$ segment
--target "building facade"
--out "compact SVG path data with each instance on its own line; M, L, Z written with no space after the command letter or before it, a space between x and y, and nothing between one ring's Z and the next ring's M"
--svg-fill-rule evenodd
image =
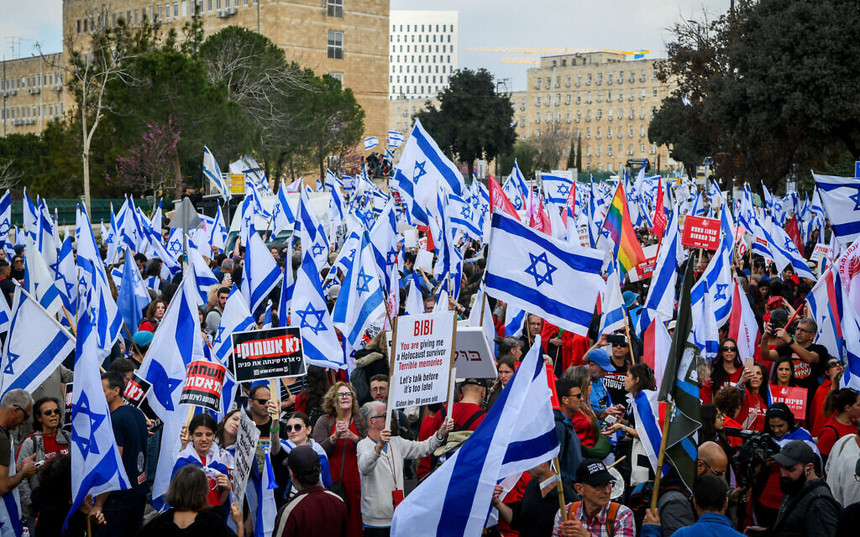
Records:
M52 69L50 65L58 65L62 57L61 52L43 57L38 56L4 61L0 70L0 96L2 96L2 109L0 109L0 122L2 122L2 135L17 134L40 133L50 120L62 116L67 109L64 73L57 69Z
M109 3L93 0L63 0L63 28L64 44L80 43L79 47L84 48L89 33L103 26L114 26L121 17L132 25L141 24L144 19L158 22L165 31L171 27L180 32L186 22L190 22L196 7L202 16L205 35L210 35L228 26L240 26L263 34L285 51L287 61L294 61L314 71L317 75L330 74L352 89L357 101L365 111L365 136L382 136L386 134L388 123L387 83L388 65L389 0L182 0L166 2L143 0L114 0ZM34 71L38 66L38 62L27 64ZM26 125L38 133L37 125ZM71 103L67 99L64 106L67 110ZM26 76L36 76L36 71Z
M442 89L446 88L451 75L458 67L458 51L459 15L457 11L404 11L394 10L390 12L389 57L389 99L422 99L435 98Z
M650 120L673 88L658 81L655 63L661 60L645 59L628 60L625 54L602 52L584 53L542 57L539 67L528 69L528 85L525 91L511 93L517 134L520 139L539 142L542 137L553 136L575 141L581 135L583 171L616 171L630 159L648 159L654 164L659 156L662 169L675 164L668 156L668 149L649 143L647 133Z

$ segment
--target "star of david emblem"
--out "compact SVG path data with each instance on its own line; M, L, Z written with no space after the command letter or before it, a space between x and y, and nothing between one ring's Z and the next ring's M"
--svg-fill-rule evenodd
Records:
M423 176L427 174L425 170L426 160L421 162L416 162L415 167L417 174L413 170L413 182L417 183L418 180Z
M461 210L461 214L464 219L471 219L472 217L472 212L471 208L467 205L463 206Z
M15 375L12 365L19 357L19 355L11 352L11 350L8 352L9 360L4 370L4 374Z
M213 344L216 345L220 344L222 342L223 334L226 329L227 328L223 326L219 326L217 330L218 330L216 335L213 341Z
M72 440L79 448L85 458L91 453L96 454L100 453L99 448L92 433L96 430L106 417L104 414L93 413L90 409L90 405L86 393L82 392L76 405L73 406L72 411L76 422L81 415L86 416L89 426L89 430L86 436L79 434L79 427L72 427Z
M360 297L362 292L370 292L369 283L373 280L372 276L366 274L362 266L358 275L357 289Z
M789 252L793 252L797 250L791 238L786 236L785 239L785 249L789 251Z
M726 293L725 295L725 290L728 286L728 284L721 284L717 283L716 286L716 292L713 298L715 300L726 300L727 298Z
M549 263L546 252L544 252L537 256L529 252L530 264L525 271L528 274L534 277L536 287L545 282L552 286L553 284L551 274L557 270L557 268ZM538 264L541 263L546 267L542 274L538 272Z
M325 251L325 247L318 243L312 246L311 251L312 255L314 258L318 257L324 253Z
M323 316L325 312L322 310L315 310L309 302L304 310L298 310L295 312L301 319L301 323L300 328L308 328L314 332L314 335L318 335L319 331L325 331L326 328L323 322ZM310 318L314 324L311 324L308 320Z
M181 242L177 238L175 239L169 243L168 248L171 253L175 255L177 255L181 252L182 248Z
M350 262L354 261L356 252L357 250L356 248L352 248L347 256L350 261Z
M113 233L109 233L106 238L105 240L105 244L113 244L114 242L114 237Z
M387 253L386 258L386 267L389 267L397 263L397 252L392 250Z
M152 382L152 392L156 399L167 411L174 411L173 398L173 393L175 389L181 386L183 382L179 379L175 379L170 377L159 362L153 361L150 366Z
M71 293L73 288L75 288L75 284L69 282L63 277L60 278L62 281L66 291L66 295L71 298Z
M522 209L523 202L522 198L518 197L516 197L513 202L515 209L520 210Z
M849 196L855 203L854 211L860 210L860 190L856 191L853 195Z
M8 218L6 218L1 221L0 222L0 235L8 235L9 232L11 228L10 222Z
M569 194L570 190L569 186L566 184L562 183L557 186L557 190L558 194L565 197Z

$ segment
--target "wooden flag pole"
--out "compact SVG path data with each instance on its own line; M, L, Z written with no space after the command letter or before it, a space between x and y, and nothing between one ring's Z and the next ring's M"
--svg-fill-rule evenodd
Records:
M632 342L630 334L629 326L630 324L628 315L625 308L624 312L625 322L625 326L626 336L628 344L628 351L631 359L631 363L635 364L636 362L633 352L632 346Z
M61 307L67 320L69 323L72 334L76 336L76 331L75 324L72 320L70 315L64 305L61 305Z
M561 472L559 458L556 454L553 460L556 468L558 478L556 482L556 487L558 495L559 507L561 515L561 521L565 522L568 520L562 480L561 477Z
M669 426L674 408L673 402L669 401L666 406L666 412L662 429L662 435L660 448L658 456L657 468L655 474L655 478L650 507L656 507L658 499L660 482L667 443Z
M389 350L389 382L388 399L386 402L386 427L390 427L393 411L392 396L395 379L395 358L397 339L397 325L396 322L392 324L392 344Z
M452 419L453 406L455 397L456 375L456 368L455 364L456 360L456 346L457 324L457 313L453 311L453 323L451 345L451 350L449 370L449 388L447 406L447 418Z

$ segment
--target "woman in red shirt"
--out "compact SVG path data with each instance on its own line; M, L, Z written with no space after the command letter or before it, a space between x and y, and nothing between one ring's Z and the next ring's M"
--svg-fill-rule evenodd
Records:
M815 392L812 402L812 421L810 425L810 431L814 437L818 437L824 424L828 421L829 415L824 412L824 404L827 397L830 393L838 389L839 381L844 370L840 361L836 358L830 356L825 368L825 379Z
M817 444L822 457L826 459L837 440L843 436L857 433L856 421L860 415L860 394L849 388L842 388L829 394L825 401L824 408L826 414L833 414L822 427Z
M722 343L717 356L714 360L714 364L710 379L710 393L705 392L702 396L705 403L710 403L713 397L724 385L734 386L738 383L743 372L743 363L738 354L738 349L736 341L730 338L726 338Z
M743 430L764 431L765 417L769 400L768 387L765 381L767 377L767 369L762 363L755 363L751 371L745 371L737 386L744 400L737 418L740 423Z

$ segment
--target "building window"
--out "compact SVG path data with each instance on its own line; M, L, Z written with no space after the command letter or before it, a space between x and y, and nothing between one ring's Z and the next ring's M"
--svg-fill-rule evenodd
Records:
M331 17L343 17L343 0L327 0L327 15Z
M343 59L343 32L332 31L330 29L327 33L327 58Z
M77 33L80 33L81 31L81 20L79 19L76 21L76 25Z
M337 80L341 83L341 86L343 86L343 82L344 76L342 72L329 72L328 75ZM398 78L398 83L399 81L399 76Z

